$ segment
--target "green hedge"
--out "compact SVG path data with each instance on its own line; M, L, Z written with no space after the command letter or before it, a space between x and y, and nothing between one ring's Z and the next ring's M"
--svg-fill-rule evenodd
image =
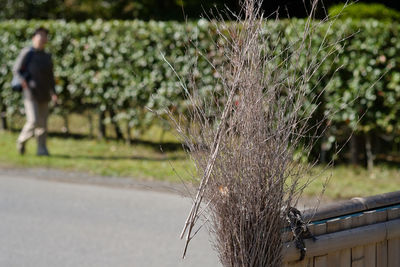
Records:
M342 4L337 4L330 7L329 8L328 12L330 16L338 16L342 19L357 19L355 20L364 19L376 19L382 21L398 21L400 18L400 12L394 9L385 6L385 5L378 3L354 3L348 4L340 3Z
M178 82L172 70L162 58L162 52L170 62L174 62L174 66L178 69L181 75L185 75L193 59L187 55L186 47L191 39L199 38L204 40L207 33L207 24L202 22L185 25L172 22L150 22L134 21L130 22L116 21L105 22L99 21L88 21L80 24L55 21L10 21L0 23L0 68L0 80L2 104L6 106L9 113L15 113L20 107L19 95L12 92L9 85L12 65L20 49L29 44L29 37L35 27L42 25L50 29L51 37L49 48L53 55L57 85L56 89L62 102L59 112L81 112L86 109L112 110L118 120L129 120L131 126L144 127L152 123L155 118L154 114L147 111L145 106L156 110L166 107L181 106L182 92L179 87ZM212 74L201 59L198 66L202 78L200 86L206 88L212 79ZM199 46L203 49L209 50L212 43L200 41ZM195 53L193 49L188 49L189 53Z
M154 123L161 123L153 113L148 111L146 106L161 113L165 107L182 112L187 108L185 96L173 71L163 59L163 55L170 61L181 76L185 78L190 71L196 73L194 81L204 98L220 89L214 72L207 62L197 51L201 51L216 64L221 64L223 51L214 44L223 41L218 38L211 23L203 20L186 24L175 22L109 21L88 21L84 23L68 23L60 21L8 21L0 23L0 95L2 108L10 114L20 111L21 106L20 95L11 91L10 85L12 65L20 49L29 44L29 36L38 25L50 28L51 36L49 48L53 55L57 85L56 89L62 102L57 112L61 113L82 112L87 109L112 111L113 120L128 122L131 127L144 128ZM317 51L324 39L328 44L347 36L339 57L329 56L310 82L310 90L321 80L315 90L317 94L323 85L328 87L323 96L324 106L319 109L321 113L331 109L336 110L332 120L333 126L329 140L345 138L346 129L352 128L359 132L373 132L398 137L400 126L400 49L399 24L367 20L359 21L345 20L335 24L329 29L327 24L319 27L312 38L312 50ZM284 20L276 22L266 22L265 33L270 35L270 44L266 44L267 48L276 45L276 51L287 51L283 54L290 53L291 42L300 36L304 26L304 20ZM337 67L341 68L329 83L330 78ZM305 66L307 60L300 60L300 69ZM325 57L326 51L315 55L320 58ZM199 49L193 47L194 42Z

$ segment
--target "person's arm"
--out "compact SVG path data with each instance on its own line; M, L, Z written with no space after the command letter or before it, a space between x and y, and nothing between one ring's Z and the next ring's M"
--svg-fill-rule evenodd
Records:
M51 91L52 99L54 103L57 103L58 99L58 97L55 90L55 84L56 86L55 82L54 73L54 68L52 58L50 54L51 71L50 79Z
M25 89L29 88L28 87L26 79L22 74L24 70L26 63L27 54L29 53L29 48L24 48L20 53L16 60L16 61L13 67L13 74L20 79L22 87Z

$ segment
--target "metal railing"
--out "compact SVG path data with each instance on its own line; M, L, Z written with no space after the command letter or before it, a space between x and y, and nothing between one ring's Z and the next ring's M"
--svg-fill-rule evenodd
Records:
M283 240L287 239L284 245L284 266L307 266L311 267L328 266L351 266L400 267L400 191L364 198L354 198L350 200L336 203L322 207L316 212L310 210L303 212L303 218L309 222L308 227L310 231L316 238L316 240L309 238L304 241L306 249L306 255L304 259L300 261L300 252L291 238L290 233L286 233Z

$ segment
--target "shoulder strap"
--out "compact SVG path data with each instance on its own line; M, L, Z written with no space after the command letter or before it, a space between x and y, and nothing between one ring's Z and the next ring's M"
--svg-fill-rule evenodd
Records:
M27 55L25 66L25 68L27 68L31 60L34 53L34 49L31 47Z
M22 66L21 70L25 70L23 71L27 70L29 64L32 58L34 52L34 48L33 50L32 46L26 55L26 59L24 60L25 62L24 66Z

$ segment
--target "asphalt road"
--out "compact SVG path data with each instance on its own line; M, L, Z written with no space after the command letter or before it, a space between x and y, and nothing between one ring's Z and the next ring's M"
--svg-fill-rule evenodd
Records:
M184 244L178 237L190 206L190 201L175 194L126 188L61 182L28 178L21 174L9 174L0 172L0 266L12 267L17 266L41 267L52 266L108 266L137 266L141 267L154 266L160 267L197 266L207 267L220 266L216 254L212 249L207 232L203 231L193 241L186 259L182 260L181 256Z

